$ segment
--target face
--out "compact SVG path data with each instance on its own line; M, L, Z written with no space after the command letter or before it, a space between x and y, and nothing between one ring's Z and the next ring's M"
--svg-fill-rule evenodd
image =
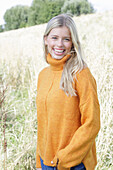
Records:
M61 27L54 28L50 31L49 35L45 37L45 45L47 45L48 50L52 57L56 59L61 59L67 54L71 51L72 43L71 34L69 30L66 26Z

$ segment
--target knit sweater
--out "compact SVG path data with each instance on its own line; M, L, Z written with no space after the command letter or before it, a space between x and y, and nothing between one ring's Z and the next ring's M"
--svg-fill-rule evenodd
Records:
M50 65L42 70L39 74L38 80L36 104L37 104L37 120L38 124L37 135L38 136L37 140L36 163L36 167L39 168L41 167L40 158L41 157L45 165L52 166L56 166L59 159L58 166L58 170L70 170L70 168L79 164L83 162L87 170L94 170L97 163L96 154L95 139L97 135L100 128L100 111L98 99L97 95L97 91L96 82L90 71L88 67L84 69L76 74L75 84L74 87L77 92L77 96L67 96L64 91L60 87L60 82L64 65L66 61L70 56L68 55L64 57L60 60L53 59L49 53L46 59Z

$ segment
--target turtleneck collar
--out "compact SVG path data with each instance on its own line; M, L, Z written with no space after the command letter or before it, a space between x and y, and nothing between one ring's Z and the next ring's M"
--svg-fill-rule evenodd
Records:
M61 59L56 59L52 58L51 54L49 53L47 56L47 61L50 65L51 69L57 71L63 70L63 67L65 63L69 58L69 57L72 55L68 54Z

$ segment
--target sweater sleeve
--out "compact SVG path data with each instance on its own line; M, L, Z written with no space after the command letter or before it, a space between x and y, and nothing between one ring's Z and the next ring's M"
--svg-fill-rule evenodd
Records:
M100 109L97 94L96 82L94 78L90 72L88 68L86 68L77 74L77 80L75 80L75 86L78 94L79 100L79 107L81 115L81 125L77 130L71 140L69 144L63 149L59 151L57 155L54 159L54 162L58 162L56 161L59 160L58 167L58 169L62 170L62 169L71 167L73 164L73 166L77 165L82 162L82 161L89 150L92 146L95 140L97 134L100 128Z

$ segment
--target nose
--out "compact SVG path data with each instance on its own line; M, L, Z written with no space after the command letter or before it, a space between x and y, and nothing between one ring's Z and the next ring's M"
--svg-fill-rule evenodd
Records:
M57 46L58 45L60 47L64 46L63 45L63 41L64 40L60 39L59 38Z

